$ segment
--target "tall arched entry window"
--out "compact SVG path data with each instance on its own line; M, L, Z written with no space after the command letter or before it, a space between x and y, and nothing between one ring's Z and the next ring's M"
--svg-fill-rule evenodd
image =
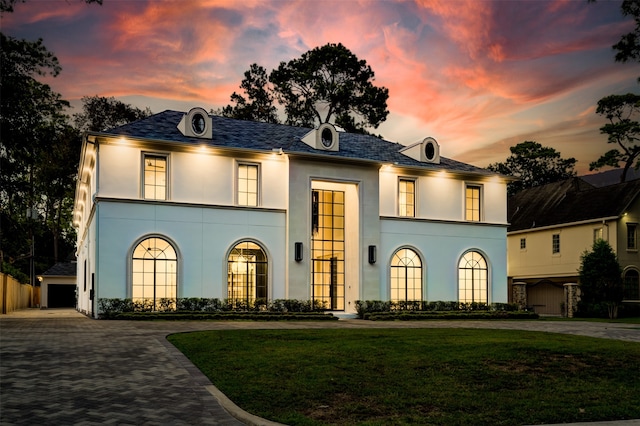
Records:
M158 237L151 237L140 242L133 251L132 260L132 297L135 302L142 302L151 306L153 310L159 310L161 299L170 299L169 306L173 306L177 295L177 256L174 247L167 241Z
M422 263L418 254L414 251L408 248L404 248L397 251L394 255L391 261L390 272L390 301L418 301L422 300Z
M487 303L488 299L488 272L487 263L484 257L479 252L473 251L469 251L462 256L459 263L458 275L459 277L459 302L468 303Z
M640 300L640 275L637 269L629 269L624 272L624 285L623 300L631 300L635 301Z
M264 250L256 243L249 241L244 241L237 244L231 251L228 258L228 299L233 305L242 304L251 304L257 299L267 299L268 295L268 260Z

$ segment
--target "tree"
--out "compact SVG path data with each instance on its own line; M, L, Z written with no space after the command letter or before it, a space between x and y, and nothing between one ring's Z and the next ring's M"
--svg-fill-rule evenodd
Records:
M624 16L630 16L634 18L636 24L634 30L626 34L622 35L620 40L612 48L617 51L615 58L617 62L640 61L640 2L637 0L624 0L621 5L621 10ZM640 83L640 76L638 79Z
M124 103L112 97L108 98L95 95L82 97L83 108L82 112L74 114L74 121L77 128L82 131L103 131L129 123L133 121L145 118L152 114L151 110L147 107L143 110Z
M69 252L73 250L74 236L70 223L65 222L63 210L59 206L64 205L69 189L74 187L75 173L79 152L79 134L68 125L68 116L64 113L69 104L47 85L39 82L36 77L47 75L57 76L61 70L58 60L44 45L41 39L34 42L12 38L0 33L0 58L3 68L0 83L0 132L2 139L0 150L0 190L2 257L15 260L17 269L29 271L27 260L34 260L31 252L34 238L39 268L45 268L58 259L59 245L64 245L64 251ZM72 169L59 173L48 170L55 166ZM58 156L55 160L57 165L50 164L53 154Z
M640 95L629 93L625 95L611 95L601 99L595 112L605 117L609 122L600 128L600 133L608 135L607 143L617 144L618 148L610 150L600 157L597 161L590 163L590 170L596 170L606 166L619 168L621 161L624 165L624 169L621 175L621 182L625 182L629 168L635 164L636 170L640 165L640 148L638 144L640 137Z
M623 289L622 270L610 244L600 238L594 242L591 252L585 251L581 257L581 265L579 271L581 295L581 299L578 305L578 313L585 316L602 315L602 304L606 305L609 318L617 318L618 308L623 298Z
M576 175L574 169L576 162L576 158L562 158L560 152L550 147L544 147L535 141L525 141L510 148L511 154L504 163L495 163L488 165L488 169L501 174L519 178L519 180L508 184L508 195L513 195L524 189L555 182L566 179Z
M217 112L224 116L237 119L263 122L274 123L280 123L277 114L277 110L274 104L274 97L268 85L268 76L265 68L254 63L250 67L244 74L245 78L242 81L240 87L245 93L246 97L235 92L231 96L231 101L235 103L235 106L228 105Z

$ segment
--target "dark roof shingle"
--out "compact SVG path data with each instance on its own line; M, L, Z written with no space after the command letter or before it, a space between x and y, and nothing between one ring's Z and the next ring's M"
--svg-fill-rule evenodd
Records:
M640 180L602 187L594 187L579 178L575 177L567 180L524 190L508 199L508 219L510 223L508 231L517 231L604 218L621 216L629 205L640 193Z
M440 164L422 163L399 153L404 145L384 140L374 136L341 132L339 138L340 148L338 152L315 150L300 140L312 129L285 125L239 120L212 115L213 125L213 138L210 140L184 136L176 127L185 113L168 110L151 116L110 130L104 133L161 141L198 145L205 143L218 147L250 149L269 152L274 149L282 148L284 153L318 155L341 158L360 159L427 169L442 170L484 175L496 175L488 170L442 157Z

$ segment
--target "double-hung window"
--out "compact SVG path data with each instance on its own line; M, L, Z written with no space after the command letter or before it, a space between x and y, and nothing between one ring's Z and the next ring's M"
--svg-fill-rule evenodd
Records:
M465 219L468 221L476 221L478 222L482 220L482 187L478 185L467 184L465 190Z
M237 204L243 206L258 206L259 202L259 165L250 163L239 163L237 169Z
M398 212L399 216L406 217L415 217L415 180L411 179L401 178L399 179L398 196Z
M143 198L153 200L168 200L168 189L167 185L168 179L168 159L166 155L152 154L143 154Z

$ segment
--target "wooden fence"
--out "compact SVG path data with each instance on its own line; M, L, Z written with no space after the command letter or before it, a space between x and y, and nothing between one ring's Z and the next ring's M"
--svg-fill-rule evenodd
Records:
M6 314L16 310L38 306L40 299L40 287L33 287L27 284L21 284L11 276L1 273L0 274L1 289L0 296L0 304L2 308L1 314Z

